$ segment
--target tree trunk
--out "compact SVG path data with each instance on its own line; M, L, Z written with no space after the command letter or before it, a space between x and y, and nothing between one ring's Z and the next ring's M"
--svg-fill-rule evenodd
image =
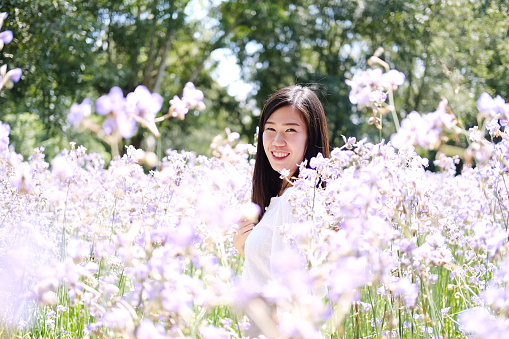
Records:
M164 47L163 56L162 54L161 60L158 71L157 76L152 92L155 93L159 93L161 84L163 79L166 67L166 61L171 45L171 35L166 41Z
M152 73L154 68L156 57L159 53L161 47L157 48L155 41L156 41L155 28L157 20L157 15L154 14L153 22L151 28L149 47L149 56L147 61L147 65L145 69L143 83L143 84L152 91L153 77ZM158 0L154 0L153 5L154 9L156 9L158 4Z

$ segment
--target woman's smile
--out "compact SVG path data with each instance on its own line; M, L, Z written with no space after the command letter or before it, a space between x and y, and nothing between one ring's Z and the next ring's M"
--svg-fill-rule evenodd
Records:
M290 154L288 153L276 152L272 152L273 156L277 159L279 160L279 159L287 157Z

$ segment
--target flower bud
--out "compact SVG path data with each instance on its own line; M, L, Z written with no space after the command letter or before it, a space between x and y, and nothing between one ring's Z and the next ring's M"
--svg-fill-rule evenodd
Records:
M12 31L8 30L7 30L3 32L0 32L0 39L3 43L4 44L9 44L13 39L13 35Z
M144 161L145 165L150 168L154 167L158 164L159 160L157 156L154 152L145 152Z

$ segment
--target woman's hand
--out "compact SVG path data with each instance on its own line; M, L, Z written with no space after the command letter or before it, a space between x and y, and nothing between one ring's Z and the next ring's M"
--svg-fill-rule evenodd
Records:
M233 244L234 246L241 255L245 258L244 249L246 240L253 228L257 223L258 222L251 220L253 219L246 219L239 225L238 229L234 235L233 240Z

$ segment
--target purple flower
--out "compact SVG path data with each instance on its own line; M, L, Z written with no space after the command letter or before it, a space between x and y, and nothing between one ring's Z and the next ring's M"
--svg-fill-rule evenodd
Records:
M91 103L89 98L85 98L81 104L77 104L75 103L71 106L70 111L67 117L70 123L75 127L79 126L83 120L85 118L89 116L91 112Z
M17 68L12 70L8 72L5 75L1 76L0 74L0 89L4 88L4 87L9 89L13 87L14 82L18 82L21 76L21 69Z
M157 93L151 93L145 86L141 85L136 88L134 92L129 93L126 97L126 101L127 109L130 113L138 115L150 121L155 119L156 114L162 109L163 99L161 95Z
M327 164L327 158L326 160L320 152L316 157L313 157L310 161L310 167L314 169L320 167L321 167Z
M231 327L233 322L232 319L228 318L222 318L221 320L220 318L220 322L223 326L227 327Z
M136 333L136 337L140 339L163 339L168 338L167 336L163 335L164 331L164 328L159 328L159 329L148 319L143 319L141 323L139 325Z
M77 239L70 239L68 242L67 246L66 251L69 256L70 257L76 261L80 261L90 256L90 245L91 244L86 241Z
M497 132L500 128L500 124L499 126L498 120L494 119L489 121L486 124L486 129L488 130L490 135L493 136L495 132L496 130Z
M385 102L387 98L387 94L383 91L380 89L376 89L378 90L372 91L369 95L369 100L372 102Z
M169 101L172 109L173 109L173 116L179 118L177 119L183 120L185 116L188 112L189 110L185 102L175 95L173 99Z
M494 109L495 105L493 98L486 92L483 92L480 96L477 101L477 106L479 111L482 112L486 112L491 110Z
M402 296L404 302L406 306L412 309L416 306L417 296L418 298L419 290L417 283L412 283L409 279L404 277L399 279L395 284L393 292L396 296Z
M352 104L357 104L361 110L363 108L370 102L369 99L372 90L371 89L372 85L377 85L382 75L382 70L378 69L368 70L355 75L351 80L347 80L346 83L352 88L349 94L349 99Z
M384 102L386 99L386 95L385 90L391 88L396 85L399 86L403 84L405 80L405 75L397 70L391 70L383 74L380 68L366 70L356 75L350 80L345 81L351 88L349 95L350 102L357 105L359 109L361 109L367 106L372 102Z
M474 126L474 127L469 128L469 139L472 141L477 142L482 140L483 138L483 137L480 130L479 130L478 126Z
M124 138L129 138L133 137L136 133L138 128L136 120L135 120L129 116L126 112L120 112L116 117L116 123L119 134Z
M6 73L5 76L6 79L10 79L12 82L16 83L20 80L22 73L22 72L21 68L14 68Z
M205 339L230 339L231 337L230 333L223 328L218 328L214 326L210 325L208 325L200 330L201 336Z
M11 182L12 186L17 188L21 193L30 193L34 191L35 187L35 183L33 179L33 170L29 164L25 162L21 162L23 163L18 164L15 170L15 175L11 178Z
M53 159L52 164L52 174L56 177L57 177L63 182L67 181L74 173L75 168L74 167L74 163L73 163L66 158L67 157L60 155L58 155Z
M504 99L499 95L493 99L487 92L483 92L480 96L477 101L477 105L479 112L480 112L486 115L489 120L496 118L496 114L500 114L499 118L507 120L509 117L509 109L506 104Z
M195 231L191 225L187 225L183 226L173 229L167 231L167 237L166 241L174 245L183 247L191 245L195 239Z
M429 124L431 128L441 129L446 128L446 129L451 128L454 124L454 115L446 113L445 107L447 103L446 101L441 101L436 111L427 114L423 117Z
M161 304L164 309L170 312L182 312L187 309L192 307L193 303L193 295L186 290L185 287L182 286L175 289L163 291L162 297Z
M115 118L109 117L111 118L107 118L104 120L102 125L104 133L107 135L111 135L115 129L116 127L116 123Z
M202 91L195 88L194 84L191 82L187 82L183 90L182 101L185 102L188 108L194 108L199 109L203 108L200 105L204 99L204 95Z
M401 127L398 133L393 134L391 137L391 142L394 147L399 148L407 147L411 145L421 144L420 145L434 144L438 139L438 135L435 133L430 133L428 125L419 113L413 110L401 123Z
M369 87L360 87L355 89L352 89L349 94L349 99L351 103L355 105L356 104L358 105L359 109L361 109L365 107L369 104L370 100L371 90Z
M459 316L459 321L460 325L459 329L469 337L484 338L507 338L509 335L509 319L492 314L485 308L478 307L462 312Z
M115 112L120 112L125 110L125 101L122 90L116 86L110 89L109 95L104 95L98 98L95 103L96 112L100 115L106 115Z
M404 84L405 80L405 75L401 72L398 71L394 69L392 69L382 75L380 81L380 85L387 88L393 85L400 86Z
M393 146L397 148L408 147L408 145L418 145L427 149L433 149L439 140L442 129L448 129L455 125L454 116L446 112L445 108L446 102L442 101L435 112L432 112L422 116L417 112L413 111L402 121L400 130L391 136L391 142Z
M446 315L449 311L451 308L452 307L448 307L441 309L440 312L442 315Z
M104 326L109 327L113 329L121 330L132 326L132 317L128 310L124 308L115 307L104 314L101 320Z
M7 30L0 33L0 40L3 41L3 44L8 44L12 41L13 37L13 35L12 31L8 30Z
M2 123L0 120L0 154L6 153L8 151L9 143L10 126L8 124Z
M275 280L273 280L264 285L262 294L264 298L265 298L270 302L276 302L282 300L291 300L291 291L287 285Z

